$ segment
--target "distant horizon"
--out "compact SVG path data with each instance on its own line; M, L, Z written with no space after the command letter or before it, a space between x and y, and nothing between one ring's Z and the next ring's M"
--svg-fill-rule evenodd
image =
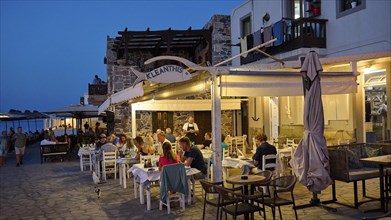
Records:
M106 81L106 66L103 61L106 54L106 42L107 36L114 37L118 36L117 32L125 29L139 31L147 30L165 30L169 29L186 30L190 27L194 29L202 29L213 16L219 14L230 15L233 8L241 4L244 0L225 0L151 1L46 1L21 1L1 0L0 5L0 112L6 113L11 109L19 110L23 112L26 110L42 112L75 104L79 104L80 99L88 90L88 83L91 83L95 75Z

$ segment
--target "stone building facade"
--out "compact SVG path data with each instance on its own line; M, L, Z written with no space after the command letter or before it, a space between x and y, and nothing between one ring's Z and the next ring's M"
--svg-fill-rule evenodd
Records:
M214 15L208 23L204 27L204 29L212 29L212 45L210 45L212 60L212 65L218 63L231 57L231 50L229 46L231 42L230 31L230 16L224 15ZM117 59L117 54L113 51L115 38L107 37L107 46L106 59L107 69L108 91L109 95L127 88L130 87L135 79L134 75L129 73L127 70L121 69L120 60ZM115 122L114 131L116 133L124 133L130 136L131 130L131 112L130 105L124 103L121 105L117 105L112 108L115 114L114 124ZM147 135L156 131L152 131L152 112L146 111L138 111L136 117L138 130L136 135ZM141 71L146 72L157 67L150 65L143 65L144 61L153 57L152 53L146 52L139 53L135 52L130 54L129 65L139 67ZM233 134L233 111L222 111L222 134ZM172 130L180 129L189 115L194 115L194 112L173 112L173 120L174 124ZM204 93L192 96L182 97L182 99L203 99L210 98L210 92L208 91ZM188 54L184 50L182 53L179 51L172 55L187 58ZM208 54L207 51L203 51L201 47L195 52L199 54ZM202 56L199 57L203 59L196 62L204 62L206 58Z

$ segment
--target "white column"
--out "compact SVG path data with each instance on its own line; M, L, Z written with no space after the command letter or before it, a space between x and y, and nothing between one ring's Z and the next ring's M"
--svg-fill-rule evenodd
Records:
M131 118L132 122L131 120L132 126L132 138L135 138L137 135L136 120L136 110L132 105L131 110L131 114L132 120Z
M367 142L366 141L365 120L365 99L364 101L365 93L364 86L365 82L364 77L364 73L360 73L360 75L358 75L357 80L358 84L357 93L353 95L353 106L352 106L354 110L353 113L353 125L356 130L355 132L357 143ZM357 73L357 62L355 61L351 63L352 71L353 73Z
M388 110L387 115L387 122L386 135L384 139L390 140L391 138L391 115L390 111L391 99L391 62L387 62L386 65L386 85L387 103Z
M213 154L213 181L222 181L222 165L221 150L222 152L221 143L221 97L220 76L213 76L213 82L211 87L212 105L212 109L211 113L212 119L212 144L214 153Z

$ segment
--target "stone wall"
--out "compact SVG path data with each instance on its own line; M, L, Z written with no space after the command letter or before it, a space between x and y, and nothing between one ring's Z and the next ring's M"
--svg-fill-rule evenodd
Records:
M230 31L230 16L226 15L214 15L204 27L204 29L212 28L212 43L206 47L203 45L196 48L194 57L190 57L189 51L182 51L178 50L169 54L185 58L196 63L202 63L206 61L209 55L207 48L211 48L212 64L215 64L231 57L230 42L231 44ZM127 88L131 86L135 78L134 74L130 73L121 66L123 60L117 60L116 53L112 51L114 42L114 38L107 37L107 44L106 56L107 70L108 92L109 95ZM120 105L115 107L115 133L125 133L130 135L131 129L131 108L126 105ZM149 65L143 65L144 61L153 57L154 55L147 51L132 51L129 55L129 65L139 67L140 72L146 72L163 65L167 64L167 61L163 61L155 62ZM145 135L152 132L152 112L139 111L136 116L137 130L138 135ZM227 134L232 134L233 130L232 111L222 111L222 133ZM194 115L194 112L174 112L174 126L173 130L181 130L183 125L189 115ZM210 92L181 98L188 99L211 99ZM165 55L164 53L158 55Z
M204 27L204 29L208 29L212 27L213 28L212 33L212 65L216 64L227 59L231 57L231 46L229 46L231 43L231 38L230 15L213 15L211 19ZM227 65L231 65L231 62L224 64L223 66Z

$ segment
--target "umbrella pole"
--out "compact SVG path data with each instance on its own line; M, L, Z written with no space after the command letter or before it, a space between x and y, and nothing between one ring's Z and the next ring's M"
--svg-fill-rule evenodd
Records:
M320 200L317 195L317 193L313 193L313 196L310 201L310 204L315 205L319 205L320 204Z
M301 209L312 207L320 207L328 211L333 212L337 212L337 209L335 208L330 207L323 205L326 204L330 203L335 202L331 200L329 201L320 202L320 199L318 198L318 194L313 192L313 196L310 201L309 204L302 205L296 206L296 210Z

